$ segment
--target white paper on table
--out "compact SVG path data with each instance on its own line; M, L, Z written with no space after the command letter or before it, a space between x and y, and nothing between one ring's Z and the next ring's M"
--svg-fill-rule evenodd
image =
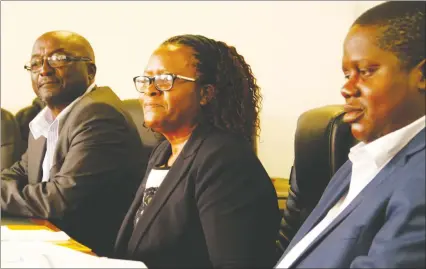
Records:
M1 241L67 241L71 238L64 232L62 231L52 231L43 229L35 230L14 230L10 229L6 226L1 226Z
M1 268L147 268L144 263L137 261L115 259L111 259L104 257L98 257L61 246L46 242L22 242L1 241Z

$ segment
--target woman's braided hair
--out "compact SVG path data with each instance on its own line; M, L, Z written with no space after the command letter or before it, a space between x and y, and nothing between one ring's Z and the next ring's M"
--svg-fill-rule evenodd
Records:
M250 143L255 144L256 137L260 131L259 116L262 98L260 94L260 89L252 72L250 65L247 64L243 56L238 53L234 46L230 46L223 42L214 40L201 35L181 35L172 37L165 41L162 45L166 45L170 44L187 46L193 49L196 61L195 66L197 70L197 83L201 86L211 84L214 88L214 93L213 97L208 104L202 106L203 118L208 122L216 127L245 137Z

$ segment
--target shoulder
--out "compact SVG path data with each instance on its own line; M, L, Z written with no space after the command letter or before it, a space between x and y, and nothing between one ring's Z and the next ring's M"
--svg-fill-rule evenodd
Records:
M95 89L90 92L86 94L81 98L76 105L76 109L77 107L79 108L89 106L98 107L102 107L102 105L107 106L113 107L117 109L121 108L124 106L122 101L120 99L113 91L113 90L108 87L96 87Z
M426 166L426 153L424 149L423 149L410 157L407 162L404 166L391 176L394 177L397 184L394 184L395 194L402 194L410 196L410 193L417 193L423 196L423 201L424 199L426 180L426 176L425 172Z
M3 120L7 121L10 120L14 120L14 117L12 113L2 108L1 109L1 119L3 123Z
M212 128L210 132L206 135L205 139L201 145L199 150L205 153L209 153L213 154L218 153L222 153L234 155L244 155L248 154L250 155L255 154L251 146L248 141L244 138L235 134L229 133L225 131L220 130L216 128Z
M257 168L261 166L261 164L249 142L242 137L213 128L206 136L195 155L194 163L194 167L210 169L214 167L222 169L243 165L247 165L248 170Z
M79 122L87 120L101 119L108 118L114 118L128 121L131 117L126 110L123 103L119 98L110 88L106 87L98 87L91 92L83 96L75 105L70 112L70 117Z
M425 201L426 175L425 174L425 151L424 149L411 156L410 158L401 170L396 167L396 172L390 175L394 179L389 182L393 182L392 187L392 191L387 208L387 214L410 212L414 210L419 213L422 212L424 217Z

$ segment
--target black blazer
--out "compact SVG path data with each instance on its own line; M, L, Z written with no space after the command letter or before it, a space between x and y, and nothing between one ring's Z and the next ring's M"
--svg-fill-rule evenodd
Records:
M135 229L133 229L133 221L141 200L147 176L154 166L165 162L171 154L170 144L166 140L155 148L150 159L145 177L128 212L120 229L115 247L116 257L142 261L150 268L248 268L273 267L276 261L274 250L279 227L280 217L275 190L271 181L259 160L248 143L239 137L229 134L207 125L201 125L196 128L140 219Z

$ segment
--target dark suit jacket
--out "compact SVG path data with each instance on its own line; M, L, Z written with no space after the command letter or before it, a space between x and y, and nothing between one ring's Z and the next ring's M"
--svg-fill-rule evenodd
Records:
M133 231L133 221L141 200L147 176L152 167L165 162L171 154L170 144L166 140L154 150L149 162L145 178L129 211L126 216L119 232L116 244L116 257L125 258L142 261L150 268L236 268L271 267L275 264L274 255L275 241L277 237L280 219L276 193L271 181L249 143L235 136L206 125L201 125L196 128L140 219Z
M1 210L14 215L47 218L72 237L91 248L100 255L110 254L117 232L143 176L145 166L143 162L141 141L134 123L123 107L121 102L110 88L100 87L83 96L60 122L58 139L49 181L41 183L42 173L42 162L45 154L46 140L43 136L35 140L30 133L28 147L21 160L8 169L1 172Z
M415 137L395 156L340 214L312 243L293 264L291 268L425 268L426 221L425 210L425 131L424 129ZM319 203L304 223L290 244L285 254L313 228L348 190L351 177L352 162L347 161L337 172L326 189Z

